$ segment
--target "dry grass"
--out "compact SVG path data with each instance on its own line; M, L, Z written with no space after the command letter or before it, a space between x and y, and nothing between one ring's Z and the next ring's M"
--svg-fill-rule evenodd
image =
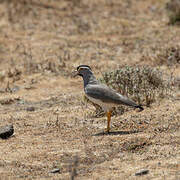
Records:
M2 179L136 179L134 174L140 169L145 168L149 170L149 174L142 176L142 179L178 179L180 168L179 164L180 152L179 135L180 130L179 119L180 106L179 101L180 95L175 86L178 81L180 71L179 66L179 55L180 29L176 26L168 26L169 19L165 7L167 1L143 0L127 1L119 0L105 1L85 0L51 1L47 0L40 2L33 0L9 0L0 2L0 80L1 84L0 91L0 125L13 124L15 132L14 136L6 140L0 140L0 174ZM102 78L103 72L112 72L121 67L131 67L133 71L134 66L152 66L152 69L159 69L161 73L166 75L165 79L173 77L175 79L171 95L160 99L154 98L154 102L142 112L136 112L132 109L118 117L120 113L112 118L112 132L108 135L103 133L106 123L106 117L97 118L89 115L94 112L93 107L85 105L82 101L82 79L73 79L70 74L78 64L86 64L90 65L98 78ZM59 173L48 173L55 168L61 168ZM158 82L162 82L160 77L156 77Z
M166 64L168 66L179 66L180 64L180 46L173 46L175 47L170 47L166 49L163 50L163 52L159 53L155 59L158 66L159 65Z

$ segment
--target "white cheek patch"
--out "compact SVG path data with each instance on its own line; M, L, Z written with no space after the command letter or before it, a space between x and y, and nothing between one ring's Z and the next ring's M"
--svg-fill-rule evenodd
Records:
M79 71L85 69L91 70L90 69L89 67L81 67L77 70Z

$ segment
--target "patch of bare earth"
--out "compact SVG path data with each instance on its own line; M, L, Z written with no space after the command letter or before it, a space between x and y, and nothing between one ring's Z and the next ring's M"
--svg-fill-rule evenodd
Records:
M93 0L45 1L41 2L33 0L9 0L0 2L0 80L1 84L0 91L0 125L13 124L15 133L10 139L0 140L0 179L122 179L137 179L136 172L142 169L148 169L149 173L140 178L145 179L180 179L180 96L179 92L180 82L180 71L178 55L166 53L180 46L180 30L178 26L168 26L168 16L165 9L166 1L144 0L127 1L119 0L107 1L103 0L97 1ZM171 94L155 102L141 112L132 109L120 116L116 115L112 117L111 134L103 134L106 124L106 117L93 118L94 107L83 102L83 88L82 79L75 79L71 77L71 73L78 64L89 64L99 79L103 72L117 69L124 65L150 65L154 67L158 67L174 79L173 90ZM53 168L60 168L60 173L49 173ZM173 62L169 63L173 56Z

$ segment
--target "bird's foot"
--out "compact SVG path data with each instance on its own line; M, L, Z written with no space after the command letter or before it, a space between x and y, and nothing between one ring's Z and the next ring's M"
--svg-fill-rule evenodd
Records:
M111 133L110 132L109 128L108 130L107 128L104 133L107 134Z

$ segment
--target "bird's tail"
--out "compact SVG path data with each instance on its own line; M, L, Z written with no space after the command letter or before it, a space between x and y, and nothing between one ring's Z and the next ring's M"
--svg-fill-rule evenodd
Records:
M144 109L141 105L137 105L136 108L139 108L142 112Z

